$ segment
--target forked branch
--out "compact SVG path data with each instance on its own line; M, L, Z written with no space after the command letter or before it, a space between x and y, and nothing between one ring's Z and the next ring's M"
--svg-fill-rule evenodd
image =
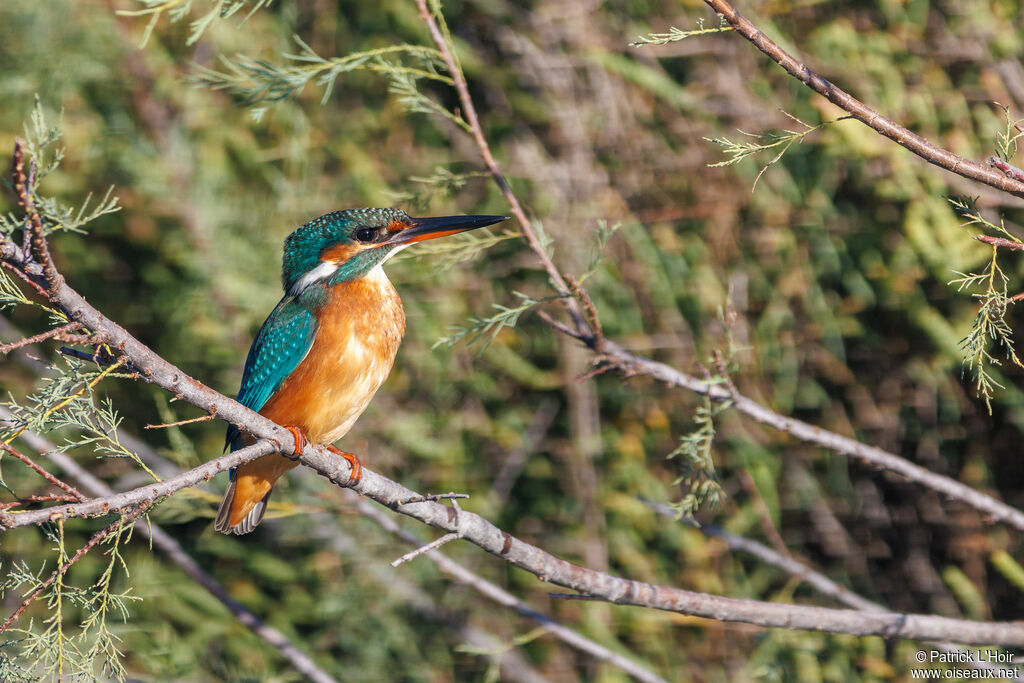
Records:
M877 132L933 164L956 174L980 182L1018 197L1024 197L1024 182L999 170L960 156L937 146L886 117L832 83L789 54L741 14L726 0L704 0L707 4L740 34L794 77Z

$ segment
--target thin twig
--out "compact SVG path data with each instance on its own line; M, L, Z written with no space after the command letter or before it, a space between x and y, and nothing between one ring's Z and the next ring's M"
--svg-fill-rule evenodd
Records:
M437 494L416 495L407 499L398 501L398 506L425 502L434 502L442 500L468 499L470 494L449 492L450 493Z
M86 499L79 491L69 484L60 480L40 466L27 456L21 453L8 443L0 442L0 449L2 449L31 468L53 485L63 490L77 501L82 501Z
M58 352L63 355L85 361L94 363L99 367L107 367L119 360L115 357L111 356L104 347L100 347L95 352L90 353L64 346L58 347ZM104 340L95 335L89 335L90 343L99 345L104 344ZM134 374L138 371L129 362L125 362L124 366L127 371Z
M45 298L47 297L47 292L45 288L40 285L25 272L25 271L11 263L5 261L0 264L1 265L12 272L29 285L38 293ZM21 253L25 253L23 250Z
M431 542L421 546L391 562L391 567L397 567L423 554L436 549L451 541L458 539L459 535L456 533L449 533Z
M530 221L495 160L483 131L462 70L456 61L449 45L439 28L428 6L427 0L416 0L420 14L453 80L466 121L469 125L475 142L485 165L520 225L522 233L547 273L556 292L560 295L567 295L569 289L561 273L545 250ZM585 323L575 299L565 298L566 306L578 329L583 331Z
M75 502L81 500L81 498L66 494L53 494L51 495L34 495L22 497L15 501L0 503L0 510L9 510L12 508L42 502Z
M57 337L81 328L81 324L77 322L70 322L64 325L30 337L25 338L19 341L0 345L0 355L5 355L11 351L52 338Z
M548 431L551 427L560 409L557 401L549 398L542 402L526 430L521 446L509 453L490 487L492 499L498 509L504 505L529 456L537 450Z
M30 245L37 264L41 266L48 291L52 292L64 284L64 280L52 260L44 234L44 229L41 217L35 205L32 194L35 174L35 161L31 162L30 171L27 176L24 165L27 143L20 137L15 139L13 158L13 181L19 204L24 211L27 219L27 229L26 242Z
M550 633L569 645L602 661L607 661L643 683L665 683L663 679L639 664L585 637L536 610L500 587L483 578L441 553L427 553L426 557L435 563L443 572L456 581L472 588L496 603L512 609L521 615L538 622ZM360 499L357 504L358 511L404 542L418 546L421 542L416 536L402 529L393 518L364 499Z
M175 427L190 424L210 421L214 419L213 415L208 414L194 418L177 421L172 423L150 424L145 425L144 429L161 429Z
M1017 241L1005 238L986 235L974 235L972 239L1000 248L1004 248L1012 250L1024 250L1024 242Z

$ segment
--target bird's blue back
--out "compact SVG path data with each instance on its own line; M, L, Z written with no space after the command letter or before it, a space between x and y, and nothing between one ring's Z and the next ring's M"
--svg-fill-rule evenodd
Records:
M237 396L238 402L255 411L259 411L280 387L284 381L298 366L310 350L317 330L317 320L312 311L292 296L285 296L262 325L249 351L243 373L241 387ZM242 446L237 440L239 430L232 424L227 431L227 443L233 451Z

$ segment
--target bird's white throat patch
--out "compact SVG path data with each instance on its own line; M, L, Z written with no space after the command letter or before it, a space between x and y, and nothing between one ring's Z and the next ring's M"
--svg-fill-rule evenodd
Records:
M339 264L327 261L322 261L316 267L304 274L300 279L295 282L289 291L289 295L294 296L298 296L307 288L315 283L329 278L335 274L339 268Z
M318 282L328 279L334 275L341 265L330 261L322 261L314 268L309 271L294 283L288 294L296 298L308 287ZM368 281L377 284L378 286L389 282L382 268L384 263L409 245L402 245L391 250L380 263L363 277Z

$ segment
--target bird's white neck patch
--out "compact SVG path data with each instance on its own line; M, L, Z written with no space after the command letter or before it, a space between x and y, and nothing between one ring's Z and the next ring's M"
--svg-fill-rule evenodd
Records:
M389 252L380 263L379 265L382 266L388 261L402 251L412 245L412 243L408 243L392 248Z
M295 282L289 291L289 295L294 296L298 296L309 286L318 282L329 278L335 274L339 268L339 264L327 261L322 261L316 267L304 274L300 279Z
M294 283L288 294L297 298L305 289L314 284L330 278L338 271L340 264L329 261L321 261L317 266L306 273ZM386 282L387 278L382 269L383 264L412 244L405 244L392 249L365 277L373 281L383 278Z

